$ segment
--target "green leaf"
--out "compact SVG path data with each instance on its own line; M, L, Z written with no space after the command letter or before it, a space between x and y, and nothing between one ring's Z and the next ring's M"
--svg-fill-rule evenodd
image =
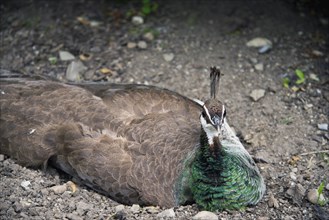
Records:
M323 192L325 185L325 184L323 181L318 188L317 191L318 195L318 199L317 203L321 206L322 206L326 205L327 201L326 199L322 200L320 200L322 192Z
M322 182L319 187L318 190L317 190L319 195L322 194L323 190L325 186L325 184L326 183Z
M290 80L288 77L284 77L286 78L283 78L283 85L285 88L289 88Z
M49 57L48 60L52 65L55 65L57 62L57 58L53 56L51 57Z
M144 5L142 9L142 13L145 15L149 15L151 12L151 8L149 4L145 5Z
M297 69L296 68L295 73L298 78L296 81L296 85L297 83L298 85L304 83L305 81L305 75L301 70Z

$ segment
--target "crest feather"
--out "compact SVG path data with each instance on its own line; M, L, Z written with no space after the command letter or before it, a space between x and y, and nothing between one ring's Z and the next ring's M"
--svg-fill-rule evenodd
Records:
M214 67L210 67L210 98L216 99L217 94L219 89L219 85L220 75L221 75L220 71L217 67L213 66Z

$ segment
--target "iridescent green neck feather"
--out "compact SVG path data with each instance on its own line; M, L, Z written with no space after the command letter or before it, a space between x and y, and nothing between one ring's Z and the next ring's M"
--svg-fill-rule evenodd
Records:
M218 210L242 209L249 205L255 205L262 197L265 190L265 185L257 167L248 153L241 144L234 143L237 138L232 141L227 141L223 140L211 147L209 146L206 134L203 131L200 138L200 146L196 151L194 157L190 159L186 168L188 169L183 176L183 181L190 186L185 187L185 195L180 197L188 200L186 192L190 192L193 199L200 209L213 211Z

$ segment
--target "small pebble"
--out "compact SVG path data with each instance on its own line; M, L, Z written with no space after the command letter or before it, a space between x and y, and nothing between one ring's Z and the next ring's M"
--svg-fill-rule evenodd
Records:
M132 19L132 23L136 25L140 25L144 23L144 19L140 16L133 16Z
M290 188L286 191L286 193L291 199L292 197L293 202L299 205L301 205L303 199L306 193L306 189L300 184L299 183L297 184L291 184Z
M22 181L20 185L22 186L20 187L22 187L26 190L31 189L28 187L32 184L31 183L30 181L24 181L26 180Z
M160 218L175 218L175 216L176 216L174 211L171 207L171 209L167 209L163 211L156 215L158 216L155 217Z
M70 53L66 51L59 51L59 54L60 60L64 61L68 61L76 59L75 58L75 56Z
M86 71L87 70L87 66L86 68L81 61L72 61L67 68L66 73L66 79L70 81L79 81L80 79L80 74Z
M137 44L134 42L128 42L127 44L127 48L131 49L136 48Z
M265 38L263 38L257 37L259 38L255 38L247 42L246 45L248 47L255 47L260 48L266 46L272 46L272 42L269 40Z
M329 190L329 183L328 183L325 188L328 190Z
M44 188L45 189L41 189L40 191L43 196L45 196L49 195L49 193L48 189Z
M257 62L258 62L256 58L250 58L250 60L253 64L257 64Z
M318 129L326 131L328 130L328 124L326 123L322 123L324 124L318 124Z
M0 154L0 162L4 161L4 155L2 154Z
M142 49L146 49L147 47L147 43L144 41L139 41L137 45L138 47L138 48Z
M217 215L215 213L207 211L202 211L198 212L195 216L194 215L192 219L195 220L217 220L219 219Z
M259 63L254 66L257 71L263 71L264 69L264 64L263 63Z
M294 181L298 180L297 179L296 174L294 172L290 172L290 178Z
M261 216L262 217L258 217L257 220L270 220L270 218L269 217Z
M313 204L317 204L325 201L325 199L323 195L324 194L320 194L320 196L317 189L311 189L307 194L308 201L312 203Z
M56 194L63 194L67 189L67 188L66 184L62 184L64 185L57 185L50 188L50 190L54 192Z
M168 54L163 54L163 57L165 61L170 62L174 59L174 54L172 53L166 53Z
M261 54L265 53L271 50L272 48L272 46L270 45L265 45L263 46L257 51Z
M137 204L133 204L130 209L133 213L139 213L140 211L140 206Z
M261 89L256 89L252 91L250 95L250 96L253 100L254 101L256 102L257 101L263 97L265 96L265 90Z
M66 216L67 219L72 220L83 220L83 218L73 213L68 213Z
M148 32L144 34L143 37L145 40L150 41L154 40L154 36L152 32Z
M318 57L320 57L324 56L324 53L320 51L316 50L312 50L312 54Z
M90 26L92 27L96 27L100 26L102 22L96 21L90 21Z
M120 204L121 205L117 205L115 208L115 211L118 212L124 211L125 207L124 205Z
M148 207L143 208L147 211L145 212L147 212L151 214L154 214L159 212L159 208L157 207L152 206L148 206Z
M77 203L76 206L77 213L81 216L82 216L88 211L93 209L93 205L88 203L86 203L82 201L81 201Z
M30 207L32 205L31 202L25 200L21 200L20 203L24 209L25 208Z

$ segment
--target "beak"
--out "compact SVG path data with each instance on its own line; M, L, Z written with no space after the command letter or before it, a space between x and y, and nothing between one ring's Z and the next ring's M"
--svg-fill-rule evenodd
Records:
M213 124L216 128L219 133L221 130L222 125L222 121L220 117L216 115L212 118L212 120Z

